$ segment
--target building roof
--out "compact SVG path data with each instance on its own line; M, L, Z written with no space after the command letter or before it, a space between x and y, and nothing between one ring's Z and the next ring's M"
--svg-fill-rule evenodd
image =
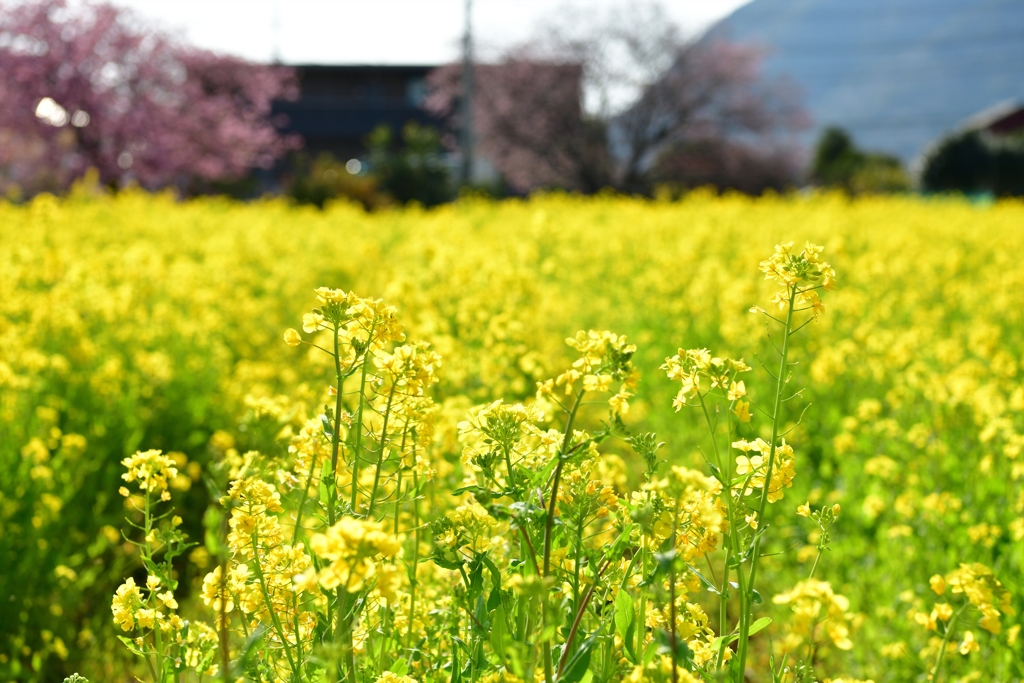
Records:
M1004 100L973 115L964 120L957 128L961 132L982 131L998 134L1008 134L1024 129L1024 104L1017 100Z

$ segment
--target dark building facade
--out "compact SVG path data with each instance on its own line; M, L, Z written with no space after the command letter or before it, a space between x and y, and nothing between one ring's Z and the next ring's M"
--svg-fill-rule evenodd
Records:
M275 102L274 113L287 116L284 132L299 134L305 142L303 151L313 157L327 151L342 160L363 156L366 151L365 138L378 125L387 124L397 133L409 120L424 125L439 126L440 122L421 108L426 94L426 76L435 66L296 65L300 94L297 100Z

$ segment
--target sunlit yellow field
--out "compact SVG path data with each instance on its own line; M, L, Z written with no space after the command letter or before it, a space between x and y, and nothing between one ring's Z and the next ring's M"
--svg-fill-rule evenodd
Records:
M80 188L70 197L0 207L0 679L51 682L76 671L92 681L195 679L224 673L220 638L239 662L246 636L258 628L264 639L238 674L260 679L465 683L743 680L771 680L1024 681L1024 267L1024 202L977 206L957 199L724 196L696 193L676 202L557 195L502 202L469 199L432 211L409 209L369 214L345 204L318 211L277 202L189 201L129 192L112 199ZM811 241L835 271L835 289L821 295L826 310L790 337L781 387L776 384L784 329L752 306L785 317L759 264L790 240L795 254ZM792 480L766 491L749 447L760 437L792 462ZM336 304L345 325L398 318L393 331L348 331L336 365L328 308ZM751 367L718 387L696 349ZM144 473L125 481L122 459L154 448L164 452ZM145 587L182 531L196 544L168 563L162 585ZM155 633L182 633L171 613L194 623L175 656ZM724 602L719 594L756 563L756 598L739 584ZM346 556L342 519L358 523L344 533L376 538ZM497 438L487 430L502 419L516 422L516 435ZM171 502L161 501L162 485L138 489L155 472L163 472ZM662 369L678 353L691 375ZM613 332L575 340L580 329ZM236 608L219 630L216 612Z

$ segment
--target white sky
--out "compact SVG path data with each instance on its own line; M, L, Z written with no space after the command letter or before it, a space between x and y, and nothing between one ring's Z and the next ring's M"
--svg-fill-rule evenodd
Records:
M464 22L464 0L113 0L113 4L133 8L141 17L166 30L180 33L187 41L198 46L263 62L278 56L283 63L436 64L457 59ZM637 4L632 0L473 0L474 37L480 47L502 48L528 39L536 26L566 7L597 11ZM661 0L661 5L686 34L697 33L749 0Z

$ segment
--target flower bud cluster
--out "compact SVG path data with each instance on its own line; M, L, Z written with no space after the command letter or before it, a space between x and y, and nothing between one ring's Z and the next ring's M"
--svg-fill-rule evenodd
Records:
M138 451L133 455L122 460L122 464L128 469L121 477L128 483L137 482L140 489L144 492L158 493L163 501L171 500L168 485L178 474L175 461L171 457L163 455L162 451L158 450ZM122 486L122 495L127 495L126 490Z

